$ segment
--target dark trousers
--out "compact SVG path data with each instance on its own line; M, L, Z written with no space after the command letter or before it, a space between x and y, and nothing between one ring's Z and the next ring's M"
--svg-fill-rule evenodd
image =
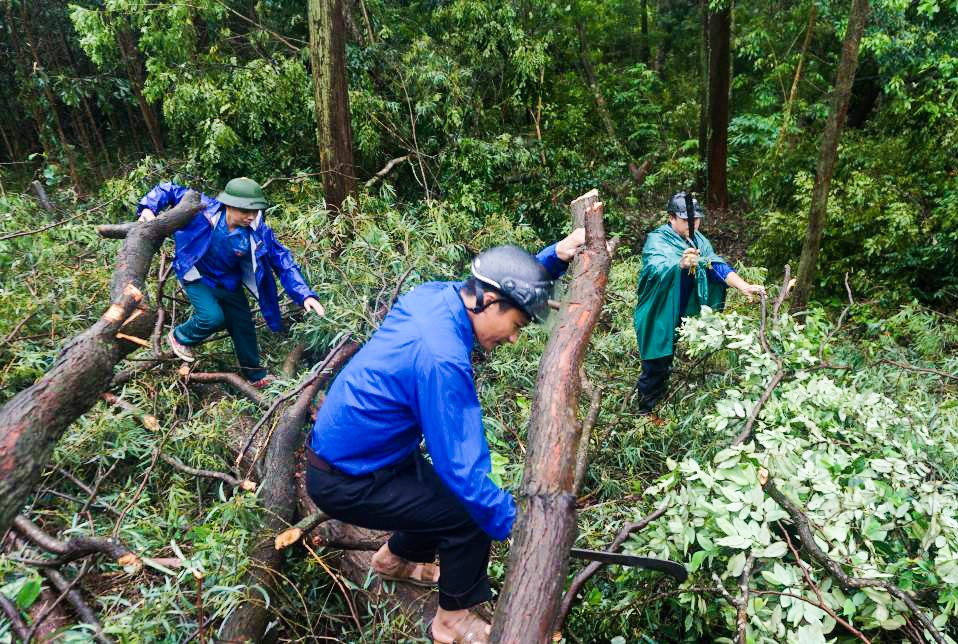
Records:
M191 302L194 310L192 316L174 329L174 335L178 341L187 346L197 345L215 333L227 329L232 339L235 353L244 375L249 381L256 381L266 376L267 372L261 368L255 327L247 298L241 286L235 291L211 287L201 280L183 283L183 287Z
M673 362L673 356L669 355L658 358L646 360L642 360L642 371L638 383L638 388L640 396L640 414L650 414L659 400L663 397L667 390Z
M395 531L388 542L391 553L413 562L432 563L438 553L441 573L439 581L439 605L448 611L469 608L489 600L492 595L487 576L491 539L469 515L461 503L439 478L432 466L417 452L400 462L367 475L355 477L338 472L324 472L308 464L306 475L307 490L320 509L334 518L351 524L370 529Z

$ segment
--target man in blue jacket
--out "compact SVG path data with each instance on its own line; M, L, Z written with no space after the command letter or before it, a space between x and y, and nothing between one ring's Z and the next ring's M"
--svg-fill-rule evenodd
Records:
M176 252L173 267L194 309L192 316L169 332L167 339L173 352L187 363L196 360L191 348L225 328L232 338L236 355L245 378L261 389L274 379L261 367L254 323L248 301L241 287L245 286L258 300L261 312L271 331L282 331L274 271L293 301L322 317L325 309L305 281L289 250L276 239L272 230L263 220L263 211L268 205L261 188L254 180L243 177L231 180L215 200L201 193L203 209L185 226L174 234ZM140 221L148 221L164 210L177 205L189 188L167 182L159 184L140 200L136 211Z
M333 382L314 424L307 451L307 488L317 505L332 517L367 528L395 531L389 540L373 557L373 568L383 578L439 586L439 608L431 628L435 642L486 642L488 625L467 610L492 598L486 571L492 541L508 538L517 512L513 497L490 480L491 464L470 360L475 343L488 352L500 344L516 342L522 326L545 319L552 288L585 239L581 229L534 256L515 246L500 246L483 252L472 261L472 278L465 282L434 282L421 285L398 300L379 328ZM423 459L419 446L424 437L432 464ZM441 570L433 563L438 553Z

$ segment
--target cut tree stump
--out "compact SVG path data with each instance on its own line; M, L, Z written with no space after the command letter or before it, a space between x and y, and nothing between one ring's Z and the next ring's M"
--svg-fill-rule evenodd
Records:
M145 280L153 256L164 239L189 221L201 208L198 194L192 191L187 193L178 205L150 222L99 227L101 235L126 238L117 257L110 293L112 305L91 327L67 341L53 366L33 385L17 394L0 409L0 533L5 532L29 496L35 492L42 469L48 461L55 443L74 420L89 410L110 386L116 364L125 356L140 347L137 343L117 337L117 334L143 339L151 336L155 313L145 302Z
M586 231L586 249L579 253L572 266L572 282L540 362L531 415L528 450L519 500L519 510L505 583L496 609L491 640L497 642L537 644L550 641L568 568L569 550L576 536L576 515L573 488L581 426L576 414L581 383L579 372L594 327L602 310L610 261L606 244L602 208L595 190L573 201L572 207L575 226L582 220Z

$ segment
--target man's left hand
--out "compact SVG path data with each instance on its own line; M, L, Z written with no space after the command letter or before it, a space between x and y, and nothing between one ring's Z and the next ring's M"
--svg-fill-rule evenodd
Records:
M323 305L314 297L309 297L304 301L303 306L307 311L311 311L315 313L321 317L325 315L325 309Z
M556 244L556 254L561 261L566 262L571 261L585 243L585 228L578 228Z

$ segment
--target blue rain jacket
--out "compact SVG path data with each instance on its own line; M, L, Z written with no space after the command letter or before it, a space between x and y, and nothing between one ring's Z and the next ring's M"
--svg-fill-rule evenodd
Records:
M279 331L283 329L274 271L278 276L286 292L300 307L308 297L318 298L307 284L290 251L277 240L272 230L264 221L264 214L261 210L250 226L250 256L242 264L243 275L242 282L258 300L263 317L271 330ZM204 207L187 225L174 233L176 253L173 265L178 278L186 283L202 278L197 265L209 249L214 229L225 214L225 205L213 198L201 193L201 202ZM189 188L171 182L165 182L157 185L138 202L136 216L147 208L159 215L163 210L177 205Z
M437 473L481 528L493 539L502 540L510 534L516 513L514 498L490 479L491 461L482 423L482 414L475 386L472 359L475 332L459 294L461 282L431 282L415 288L396 302L378 330L338 375L329 390L311 431L310 448L335 468L352 476L361 476L398 462L417 450L423 437ZM543 250L537 257L556 279L568 266L557 258L554 245Z

